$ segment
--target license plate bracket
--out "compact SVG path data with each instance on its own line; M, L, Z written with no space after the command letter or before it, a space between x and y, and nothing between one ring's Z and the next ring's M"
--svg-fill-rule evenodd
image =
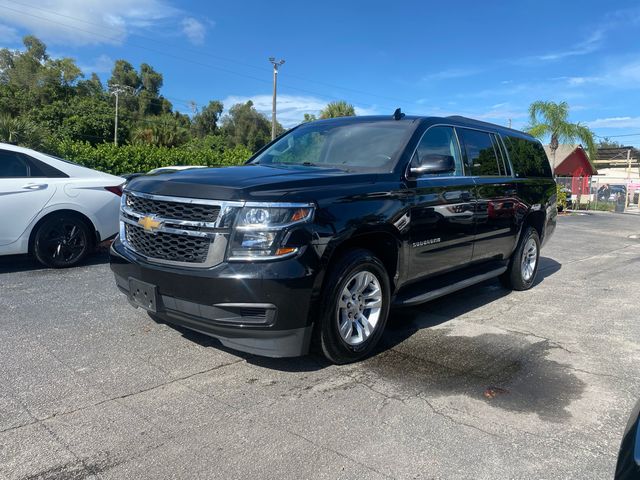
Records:
M130 300L133 304L151 312L157 312L157 288L155 285L140 281L134 278L129 278L129 296Z

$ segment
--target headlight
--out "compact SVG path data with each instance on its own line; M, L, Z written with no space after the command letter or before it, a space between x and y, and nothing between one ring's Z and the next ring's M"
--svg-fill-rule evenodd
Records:
M301 223L309 221L313 215L314 207L308 204L247 203L238 213L229 251L229 260L272 259L295 253L298 248L282 245L288 227Z

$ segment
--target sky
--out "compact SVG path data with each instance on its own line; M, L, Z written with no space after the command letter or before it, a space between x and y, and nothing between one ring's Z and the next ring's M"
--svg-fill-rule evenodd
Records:
M126 59L136 66L146 62L164 75L163 93L180 112L191 113L191 101L201 108L211 100L221 100L226 107L251 99L258 110L271 117L272 71L268 58L286 59L278 74L278 120L288 128L302 121L304 113L316 113L330 101L345 100L354 105L358 114L391 114L398 107L408 114L443 116L457 114L523 129L528 123L528 105L534 100L568 101L571 120L589 126L599 138L608 137L627 145L640 145L640 3L636 1L490 1L339 1L303 2L299 1L55 0L0 0L0 47L21 48L21 37L32 33L46 42L50 55L74 57L87 76L95 71L105 82L116 59Z

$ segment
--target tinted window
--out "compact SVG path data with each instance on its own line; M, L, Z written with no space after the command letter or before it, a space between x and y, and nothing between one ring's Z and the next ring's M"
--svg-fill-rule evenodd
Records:
M499 137L495 134L491 134L492 139L494 144L494 148L497 154L498 158L499 167L502 175L512 175L511 170L505 150Z
M22 156L29 166L30 172L30 177L58 178L68 178L68 175L55 168L48 164L29 156L22 154Z
M469 167L472 175L481 176L497 176L501 174L497 156L490 133L480 131L465 129L458 129L458 132L461 137L461 141L464 145L466 165Z
M29 167L27 163L24 159L21 154L12 151L0 150L0 178L10 178L29 177Z
M521 138L508 136L504 138L511 162L515 171L515 175L521 177L552 177L553 175L547 156L541 144L537 142Z
M412 168L418 168L429 162L434 156L448 156L452 157L455 163L455 172L441 174L444 175L463 175L462 161L456 138L452 127L441 127L433 127L426 131L416 149L416 154L412 160L411 164Z
M253 164L292 165L312 167L340 168L338 169L377 172L388 172L394 168L394 157L403 147L411 128L411 122L380 121L378 122L357 122L344 124L320 123L306 125L296 128L269 147L252 161Z

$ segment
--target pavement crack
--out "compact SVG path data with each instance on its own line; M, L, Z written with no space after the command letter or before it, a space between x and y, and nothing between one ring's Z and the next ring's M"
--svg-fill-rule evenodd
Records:
M91 408L103 405L107 403L120 400L165 387L172 384L179 382L229 366L246 361L245 359L241 358L234 361L219 365L183 376L148 388L139 390L121 395L112 397L93 403L79 407L74 409L53 414L43 418L38 418L32 415L35 421L11 427L0 431L0 434L30 426L36 424L45 422L50 420L68 415Z
M414 398L418 399L426 403L433 413L446 419L457 425L462 426L473 429L482 433L493 437L502 440L501 436L494 433L481 428L475 425L464 422L458 419L439 410L427 399L420 395L416 395Z
M551 348L555 348L560 349L568 353L573 354L577 354L578 352L571 350L563 345L546 337L539 335L529 331L524 331L512 329L503 329L506 331L515 334L525 336L530 336L545 341Z

